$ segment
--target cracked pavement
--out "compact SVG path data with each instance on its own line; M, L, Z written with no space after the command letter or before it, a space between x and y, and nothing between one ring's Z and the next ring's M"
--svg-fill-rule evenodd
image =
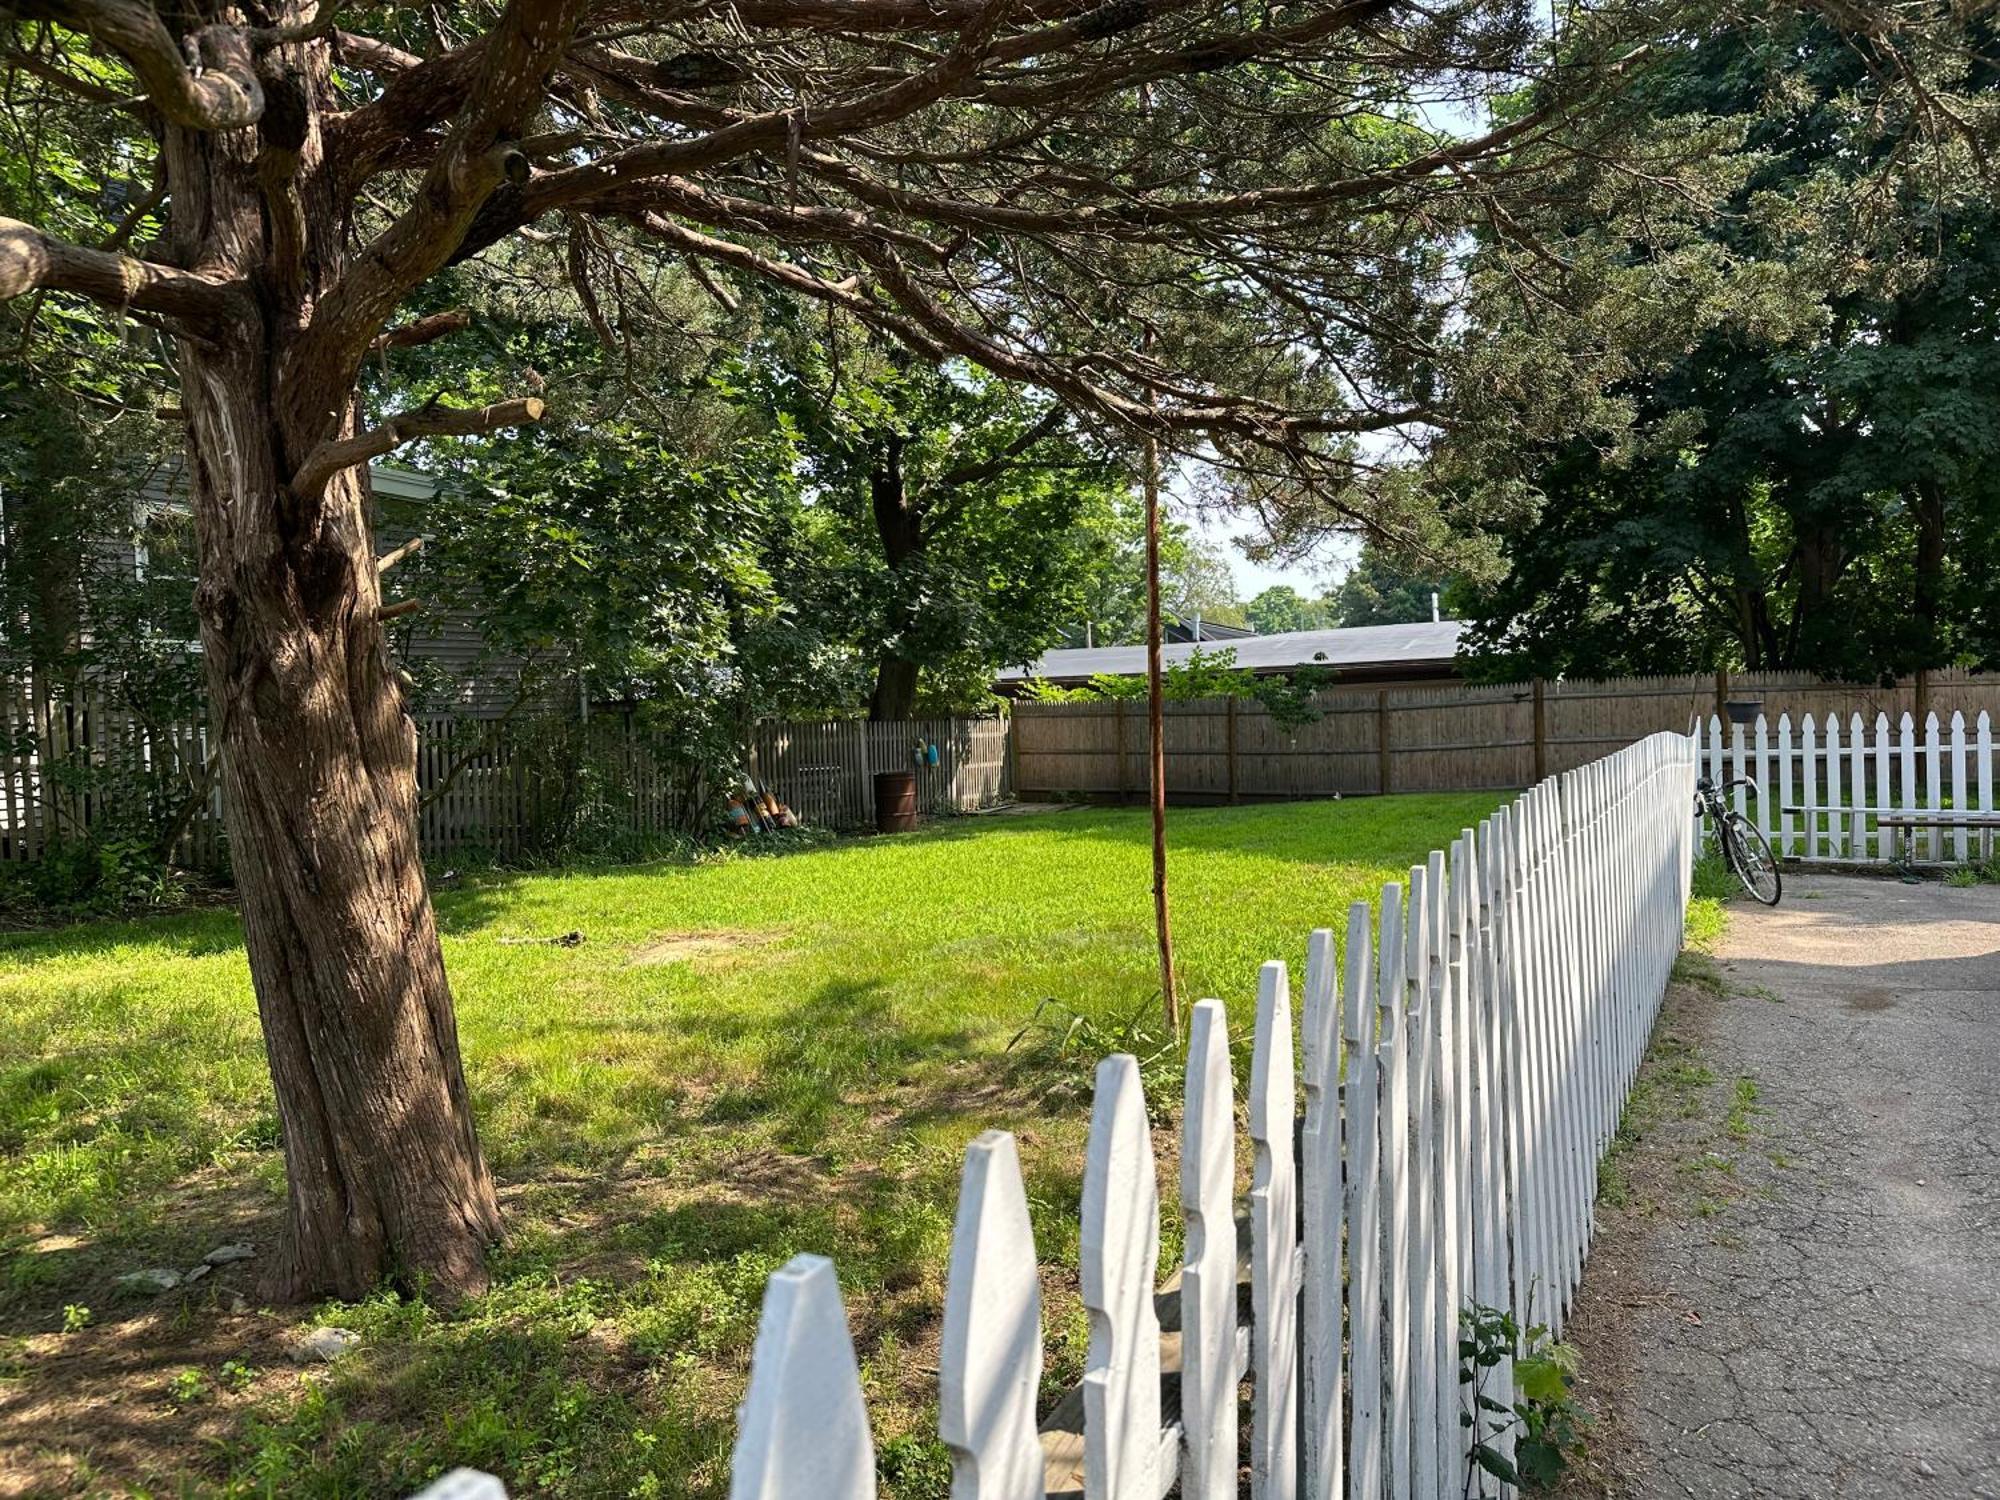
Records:
M1716 958L1725 993L1703 996L1682 987L1668 1014L1712 1076L1705 1103L1641 1139L1634 1164L1662 1193L1637 1210L1605 1211L1605 1242L1587 1274L1570 1335L1584 1353L1586 1396L1603 1414L1588 1492L1617 1497L1811 1497L2000 1497L2000 887L1907 886L1893 880L1788 874L1784 904L1774 911L1737 903ZM1737 1081L1754 1080L1754 1104Z

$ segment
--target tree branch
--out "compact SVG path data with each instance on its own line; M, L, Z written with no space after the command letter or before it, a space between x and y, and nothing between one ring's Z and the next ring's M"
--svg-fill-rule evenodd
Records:
M425 536L419 533L377 559L376 566L378 576L386 573L399 562L421 550L425 544Z
M385 331L369 344L369 354L377 354L390 350L419 346L464 331L471 323L471 314L462 308L420 317Z
M319 302L306 332L285 354L287 373L296 373L309 394L301 409L337 413L369 346L404 295L448 262L459 248L480 206L505 182L526 177L527 158L512 144L545 101L548 78L573 36L587 0L511 0L477 52L477 69L467 103L404 213L351 260L347 273Z
M427 407L392 417L379 428L365 430L348 438L324 442L309 455L289 484L294 496L305 501L317 495L332 477L348 467L377 458L408 442L434 436L480 436L502 428L540 421L546 406L540 398L526 396L475 409Z
M256 123L264 108L263 90L256 71L251 34L243 28L226 25L205 26L188 40L200 67L191 67L154 6L145 0L17 0L7 8L30 18L53 21L88 35L126 60L159 113L174 123L200 130L236 129Z
M110 308L147 311L211 327L236 319L244 309L243 295L237 282L213 280L196 273L108 251L90 249L50 236L30 224L0 217L0 300L7 300L37 288L78 293Z

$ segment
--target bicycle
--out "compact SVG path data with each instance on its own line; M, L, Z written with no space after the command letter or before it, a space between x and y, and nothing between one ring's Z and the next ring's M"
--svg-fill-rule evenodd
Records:
M1698 809L1710 821L1726 865L1754 899L1767 906L1776 906L1782 894L1782 879L1777 860L1764 834L1740 812L1726 805L1723 794L1736 785L1746 786L1754 797L1757 785L1748 777L1733 778L1718 787L1708 776L1702 776L1697 780L1696 797Z

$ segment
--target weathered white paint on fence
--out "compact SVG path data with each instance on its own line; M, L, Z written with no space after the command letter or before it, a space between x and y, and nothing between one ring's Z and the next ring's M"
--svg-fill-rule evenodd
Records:
M1280 960L1264 963L1260 973L1249 1105L1249 1131L1254 1151L1250 1203L1252 1250L1253 1374L1258 1394L1253 1410L1252 1500L1293 1500L1297 1477L1297 1208L1294 1146L1295 1114L1295 1066L1287 968Z
M1347 1220L1350 1227L1348 1300L1351 1407L1347 1461L1353 1496L1380 1497L1383 1486L1381 1199L1378 1123L1380 1113L1371 912L1367 901L1357 901L1350 907L1345 964L1344 1032L1346 1071L1342 1102L1347 1124L1345 1146Z
M1952 824L1953 816L1994 817L1992 716L1982 710L1974 721L1955 711L1947 724L1931 713L1920 726L1906 713L1895 723L1879 712L1871 728L1859 713L1793 721L1783 714L1772 727L1760 715L1755 724L1756 752L1744 770L1755 789L1732 788L1731 799L1752 806L1754 819L1781 858L1811 862L1892 863L1907 857L1923 863L1965 862L1984 852L1989 834L1977 824ZM1711 718L1698 728L1705 772L1718 780L1725 769L1724 746L1736 743L1742 727ZM1924 826L1899 831L1882 826L1882 818L1914 814Z
M1346 1180L1342 1158L1341 1013L1337 982L1338 959L1331 929L1315 929L1308 938L1304 1010L1303 1069L1306 1103L1301 1139L1302 1333L1304 1416L1301 1492L1309 1500L1329 1500L1343 1493L1343 1253Z
M448 1472L419 1493L413 1500L506 1500L505 1488L498 1478L484 1472L463 1468Z
M1156 1174L1137 1060L1123 1053L1106 1059L1098 1066L1081 1205L1081 1293L1091 1323L1083 1386L1085 1414L1085 1495L1090 1500L1158 1500L1169 1481L1161 1476L1160 1327L1154 1304L1159 1232Z
M1156 1170L1137 1060L1112 1056L1099 1066L1082 1189L1081 1285L1091 1333L1083 1383L1085 1495L1091 1500L1159 1500L1178 1483L1188 1500L1233 1500L1243 1464L1258 1495L1316 1500L1505 1496L1506 1489L1472 1463L1457 1345L1461 1316L1482 1305L1560 1330L1590 1241L1597 1161L1615 1131L1679 945L1697 828L1689 815L1698 760L1695 738L1664 733L1536 788L1383 891L1377 944L1367 902L1350 909L1343 956L1326 930L1309 938L1304 1003L1304 1122L1296 1164L1297 1089L1287 968L1274 961L1260 970L1248 1100L1252 1414L1247 1448L1239 1448L1238 1248L1232 1200L1237 1154L1226 1012L1211 998L1192 1009L1179 1188L1188 1231L1180 1281L1180 1414L1162 1413ZM1044 1483L1031 1424L1040 1362L1039 1273L1013 1139L990 1131L969 1148L952 1248L940 1360L940 1435L954 1456L954 1500L1031 1500ZM869 1435L831 1263L804 1255L771 1280L735 1455L734 1500L846 1500L875 1493ZM1506 1406L1514 1396L1506 1361L1482 1374L1479 1394ZM1504 1459L1511 1435L1480 1429Z
M1025 1190L1012 1134L987 1130L970 1145L965 1162L949 1266L940 1355L940 1437L953 1457L953 1500L1040 1500L1045 1469L1035 1412L1042 1364L1039 1275Z
M1187 1454L1181 1480L1184 1500L1234 1500L1237 1492L1238 1386L1236 1359L1237 1303L1237 1248L1233 1209L1235 1194L1235 1113L1226 1017L1221 1001L1201 1000L1191 1012L1184 1100L1181 1196L1185 1224L1181 1300L1182 1371L1181 1406Z
M876 1493L873 1449L856 1363L831 1260L801 1253L770 1278L753 1351L751 1379L740 1417L732 1467L731 1500L872 1500Z

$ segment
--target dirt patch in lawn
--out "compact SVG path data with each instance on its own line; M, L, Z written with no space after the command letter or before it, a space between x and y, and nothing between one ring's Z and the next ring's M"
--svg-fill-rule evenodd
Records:
M775 943L784 936L783 930L710 929L656 935L633 949L630 962L637 965L659 965L725 958L755 951Z

